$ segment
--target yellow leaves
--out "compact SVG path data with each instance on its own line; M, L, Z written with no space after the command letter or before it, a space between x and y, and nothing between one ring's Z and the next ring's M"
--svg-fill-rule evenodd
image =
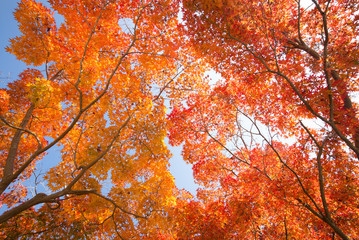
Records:
M28 129L42 140L46 139L50 142L58 138L61 146L61 162L50 169L46 169L44 180L52 192L67 191L66 187L73 181L72 190L96 189L98 193L106 193L119 207L113 212L114 206L108 201L90 194L82 199L72 198L72 192L62 197L61 212L65 215L56 219L57 223L65 222L75 226L78 222L88 225L83 219L89 217L91 223L101 223L113 214L113 221L124 236L135 235L135 230L146 232L156 232L158 227L165 228L165 215L162 211L175 204L174 191L174 180L168 170L168 161L170 154L164 142L168 127L164 97L173 77L179 76L183 68L175 69L181 64L175 52L180 42L175 32L176 22L176 2L168 1L99 1L49 0L52 7L64 17L65 21L57 32L51 12L40 4L30 0L25 0L20 3L15 15L23 35L12 40L8 50L26 63L36 65L46 64L46 73L51 77L61 68L61 74L53 81L47 80L39 72L29 71L23 74L20 81L13 84L8 93L0 91L1 112L7 103L16 106L16 113L31 101L35 106ZM136 36L131 28L125 33L120 31L119 18L128 15L137 21ZM29 155L36 151L35 141L34 147L18 150ZM149 220L133 220L131 213L146 216ZM160 83L164 90L161 96L153 97ZM143 8L145 13L140 17L133 12ZM189 88L194 80L181 80ZM21 119L21 114L17 117L14 125L19 126ZM31 141L33 136L24 133ZM111 236L113 225L111 229L106 229ZM79 204L79 210L71 210ZM29 141L23 141L26 146Z
M46 79L44 79L36 78L34 82L30 83L29 82L27 86L29 89L29 94L28 96L33 104L38 107L42 107L46 106L49 102L53 92L53 88L50 81Z

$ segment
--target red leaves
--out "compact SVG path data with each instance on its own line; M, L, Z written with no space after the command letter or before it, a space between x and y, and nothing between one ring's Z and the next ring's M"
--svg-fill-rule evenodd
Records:
M213 66L225 80L215 86L201 87L169 116L173 126L170 133L171 143L184 144L183 157L194 165L195 178L204 188L198 196L207 204L215 203L217 198L229 203L232 196L243 199L250 199L258 218L251 221L258 224L258 232L252 231L249 238L306 238L310 236L329 239L333 231L343 239L357 235L356 230L350 227L358 224L352 216L357 214L356 208L342 203L342 194L356 202L349 194L356 195L356 191L342 178L358 171L358 166L352 165L359 154L355 146L358 133L357 106L351 103L349 92L357 92L358 73L353 64L359 50L352 45L358 45L358 33L353 30L352 20L356 18L355 1L321 2L306 9L300 2L280 1L184 1L184 18L189 36L198 56ZM340 162L348 165L345 170L336 163ZM303 124L303 120L312 119L311 124ZM207 236L203 231L197 235ZM345 189L352 189L350 194ZM234 231L242 231L236 227Z
M354 153L359 157L357 104L350 101L351 93L357 93L358 63L357 1L321 1L307 9L298 1L199 0L195 1L99 1L50 0L50 4L65 20L59 30L49 9L32 0L23 0L15 14L23 35L12 40L8 51L27 63L35 66L44 65L46 76L34 69L24 71L18 80L9 84L9 89L0 90L0 113L2 117L0 149L0 166L6 165L9 146L18 145L12 148L14 169L7 170L9 177L0 182L4 190L13 183L5 181L14 175L14 183L30 177L37 161L56 144L62 145L59 163L47 171L45 179L51 191L46 201L52 208L31 209L33 200L28 200L21 188L4 194L10 206L22 201L30 206L18 222L14 217L9 223L10 232L16 226L40 233L39 237L50 238L55 236L79 238L86 234L94 238L132 238L140 236L157 239L282 239L333 238L333 232L342 238L357 238L358 214L358 168ZM193 165L194 176L201 187L195 200L182 191L175 201L173 176L167 171L170 154L163 141L168 133L172 145L183 145L183 159ZM209 65L224 78L213 83L203 75ZM50 232L44 231L43 225L48 222L56 229ZM182 4L183 22L179 24L177 18ZM172 110L166 119L167 97ZM312 126L301 120L317 120ZM22 213L12 207L13 216ZM29 113L24 122L24 113L29 109ZM16 230L14 238L22 234Z

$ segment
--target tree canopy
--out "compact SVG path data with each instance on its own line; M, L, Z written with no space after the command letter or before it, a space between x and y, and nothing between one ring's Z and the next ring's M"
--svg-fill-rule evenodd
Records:
M6 50L30 66L0 91L0 204L7 210L0 215L0 237L6 239L292 239L359 239L359 135L358 104L355 98L358 91L359 43L359 2L355 0L250 0L85 0L48 0L50 8L34 0L21 0L14 14L22 35L12 38ZM165 143L167 136L171 146L183 146L182 158L193 166L194 178L200 186L196 196L177 188L169 170L170 148ZM44 157L57 146L61 149L61 160L45 172L42 180L49 190L45 192L34 183L35 195L30 193L29 179L37 174L38 163L52 160ZM222 76L215 81L206 75L211 69ZM55 22L54 13L63 16L63 22Z

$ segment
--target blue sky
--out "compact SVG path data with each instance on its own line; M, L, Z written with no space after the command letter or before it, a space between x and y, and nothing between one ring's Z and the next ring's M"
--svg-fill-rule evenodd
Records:
M4 48L9 45L9 38L12 38L20 34L15 20L13 16L13 13L19 1L11 0L1 0L0 9L0 88L5 87L7 83L16 80L18 75L24 70L29 67L31 67L17 60L16 57L6 52ZM196 191L197 185L194 183L191 166L186 164L182 159L180 152L182 148L178 147L169 147L173 154L172 158L170 161L171 165L170 169L175 178L176 184L179 189L184 188L189 191L194 195ZM60 159L60 157L58 153L59 147L50 151L48 155L40 162L37 167L42 173L46 172L40 168L49 168L47 162L57 163Z
M9 44L9 38L12 38L19 34L19 30L18 30L16 21L13 17L13 12L17 5L17 1L13 1L1 0L0 9L0 32L1 30L0 39L0 85L1 87L5 86L8 82L16 79L18 74L24 69L26 69L26 64L16 60L16 57L6 52L4 48Z

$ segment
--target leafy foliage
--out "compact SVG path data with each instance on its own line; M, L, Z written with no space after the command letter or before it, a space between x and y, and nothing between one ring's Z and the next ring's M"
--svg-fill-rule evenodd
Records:
M170 133L171 143L177 145L183 143L183 158L194 165L194 176L203 188L198 192L199 202L188 202L184 209L196 216L202 211L215 217L218 211L224 211L221 215L225 216L224 226L201 229L202 223L199 216L196 232L190 232L194 223L180 225L180 232L188 235L187 239L212 239L211 234L218 233L217 239L273 239L334 239L339 236L343 239L358 239L358 191L358 131L357 104L351 101L351 94L358 92L358 64L356 60L358 55L358 3L354 1L311 1L311 6L304 6L302 1L199 1L183 1L186 32L196 49L198 57L205 59L224 78L212 87L208 87L190 95L185 103L178 104L169 117L175 124Z
M0 165L2 169L0 182L1 202L8 210L0 216L1 230L0 236L5 238L110 239L359 239L358 225L359 187L359 123L357 114L358 104L352 100L358 90L359 3L355 0L286 1L206 0L125 1L121 0L49 0L50 9L33 0L22 0L14 13L22 35L14 38L7 50L30 66L16 80L0 91ZM195 198L185 191L177 190L168 168L171 155L164 141L168 134L171 145L183 145L183 160L193 165L194 178L201 186ZM35 184L35 195L30 195L27 181L33 176L38 179L36 165L49 159L43 157L57 145L61 147L59 163L47 170L43 177L49 191L43 193ZM204 76L210 68L223 77L215 82ZM54 13L62 15L64 22L56 23Z
M1 202L8 209L0 218L3 231L0 236L75 239L92 237L109 238L116 237L126 239L152 235L166 228L166 210L175 204L174 189L174 180L168 169L168 159L172 156L163 142L169 126L166 118L165 95L181 95L178 89L190 84L189 77L193 68L184 53L185 49L180 45L182 38L177 31L177 5L170 1L95 1L55 0L49 1L51 10L34 0L22 0L14 14L22 34L12 40L7 50L29 65L36 66L43 71L32 68L25 70L17 80L1 91L1 178ZM34 196L30 193L25 180L30 181L32 175L37 178L36 164L43 160L44 155L58 144L61 148L61 160L45 173L43 178L49 190L43 193L36 184ZM64 22L56 24L52 11L63 16ZM169 91L171 87L178 90Z

